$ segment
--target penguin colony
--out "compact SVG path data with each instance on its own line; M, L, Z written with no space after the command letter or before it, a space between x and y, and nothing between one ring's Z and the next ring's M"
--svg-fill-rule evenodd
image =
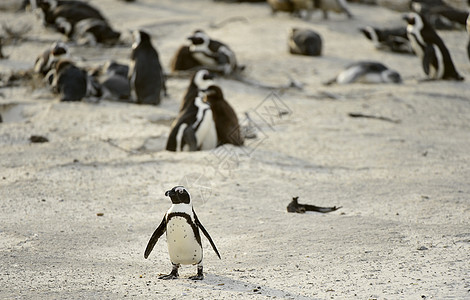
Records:
M76 0L30 0L29 5L40 17L44 25L61 33L67 38L67 42L56 42L39 54L34 65L34 72L59 96L61 101L79 101L88 97L150 105L159 105L166 94L166 78L157 49L153 46L151 34L143 30L133 31L133 44L129 51L130 65L112 61L96 68L85 68L80 66L70 54L69 45L98 44L113 45L119 43L121 34L113 30L103 14L89 3ZM225 143L243 147L245 138L242 133L235 110L226 99L222 87L217 84L217 76L229 76L243 72L245 66L239 65L234 51L226 43L211 38L209 34L198 28L184 38L186 42L175 53L170 63L171 72L189 71L192 75L186 92L182 99L177 116L171 126L166 146L167 151L196 151L213 149ZM470 17L468 13L453 8L440 1L410 0L410 12L403 15L403 26L387 28L368 26L358 29L377 49L418 56L416 66L421 66L428 80L464 80L457 70L449 51L435 29L450 29L465 25L469 34L467 49L470 60ZM219 259L220 255L210 236L195 214L189 192L183 186L176 186L164 194L171 199L172 205L151 237L143 256L148 258L159 238L166 233L169 254L173 268L169 274L159 277L164 280L177 278L180 265L197 265L197 274L190 279L203 280L203 253L199 229L206 236ZM325 84L376 83L401 83L402 79L399 73L380 62L364 60L351 63ZM309 19L315 10L321 10L326 20L330 11L344 14L349 18L354 18L345 0L266 0L273 13L286 12L302 17L302 13L306 13ZM294 55L321 56L323 52L323 41L320 35L310 28L292 28L286 39L288 52Z

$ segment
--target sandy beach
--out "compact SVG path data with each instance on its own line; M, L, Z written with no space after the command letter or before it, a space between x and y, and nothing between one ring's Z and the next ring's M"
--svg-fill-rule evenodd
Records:
M71 55L80 66L99 66L112 59L129 64L132 29L148 30L166 73L170 72L171 57L193 31L199 28L230 46L245 67L244 76L270 85L286 85L292 79L302 83L303 89L265 89L222 77L215 79L244 126L249 123L257 129L257 138L247 140L244 148L226 145L210 151L176 153L165 151L166 140L190 78L170 77L167 82L169 96L158 106L102 101L63 102L46 87L19 86L0 89L0 148L0 299L365 299L470 299L470 62L465 51L469 35L463 30L439 31L464 81L421 81L426 77L417 56L378 51L357 29L366 25L386 27L404 24L400 13L378 6L350 4L354 19L333 12L327 21L316 11L308 21L282 13L273 16L267 3L246 4L182 0L138 0L134 3L112 0L90 0L91 4L100 9L115 29L122 32L123 45L114 47L70 45ZM187 278L196 273L196 266L182 266L178 280L162 281L157 277L172 270L165 237L160 238L148 260L142 256L148 241L172 202L163 193L179 183L188 187L193 197L194 209L220 251L221 261L203 236L205 280L196 282ZM44 27L32 12L0 11L2 22L16 29L32 26L24 40L2 47L9 59L0 60L0 74L32 68L37 55L63 36ZM403 84L378 84L322 85L349 64L359 60L377 60L402 74ZM316 57L292 55L287 52L287 37L292 27L310 28L323 38L323 56ZM327 214L311 213L304 214L288 213L285 208L296 195L301 203L327 207L342 206L339 210ZM30 143L33 134L48 138L47 143ZM378 118L352 118L351 114L361 114Z

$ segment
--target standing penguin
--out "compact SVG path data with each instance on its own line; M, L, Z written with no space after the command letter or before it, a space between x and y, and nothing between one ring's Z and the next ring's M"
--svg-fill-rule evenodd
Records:
M166 232L167 241L170 260L173 266L170 274L161 276L158 279L175 279L179 276L178 271L181 264L186 265L193 265L197 264L197 275L189 277L193 280L201 280L204 278L202 261L203 257L203 252L199 228L209 241L214 251L220 259L220 255L211 237L199 220L194 210L189 192L182 186L177 186L166 192L164 196L169 196L172 202L172 205L163 218L163 219L151 237L144 253L144 259L148 257L160 237Z
M191 79L190 85L188 86L187 90L180 107L180 112L182 111L189 105L194 101L200 91L207 89L209 86L214 85L213 79L214 77L207 69L203 69L196 72Z
M216 126L214 122L212 111L209 105L203 101L203 95L199 94L193 101L189 101L185 109L181 111L173 123L171 129L170 134L167 141L166 150L171 151L187 151L210 150L216 148L218 139L217 136Z
M244 139L241 134L240 127L236 113L230 105L224 98L222 91L218 86L213 85L204 91L205 97L204 101L208 102L211 108L217 132L218 141L218 145L229 143L238 146L242 146L244 142Z
M149 104L158 105L160 102L161 92L166 90L165 81L163 71L160 63L158 54L152 45L149 34L143 31L133 31L134 42L132 49L131 58L133 65L129 71L129 76L131 87L136 95L137 103L142 104Z
M204 32L200 30L196 30L193 35L188 38L191 42L189 49L193 58L203 66L207 67L216 71L216 70L228 75L237 70L237 61L234 53L228 46L221 42L212 39Z
M464 79L457 71L454 65L449 52L443 41L424 17L417 13L411 12L403 16L403 19L408 22L407 29L408 38L415 53L421 58L424 71L429 79L450 79L462 81Z

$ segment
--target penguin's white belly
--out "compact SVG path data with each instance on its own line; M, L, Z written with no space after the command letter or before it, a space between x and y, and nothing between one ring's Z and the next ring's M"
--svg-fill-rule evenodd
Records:
M217 144L217 134L215 124L212 115L212 111L209 109L205 111L205 114L196 132L196 138L198 146L201 150L210 150L216 148Z
M210 66L217 66L217 61L210 57L206 55L201 51L202 52L193 52L193 57L203 65Z
M184 217L175 216L171 218L167 224L167 243L171 262L177 264L190 265L199 263L202 259L202 246L196 241L195 235L191 226Z

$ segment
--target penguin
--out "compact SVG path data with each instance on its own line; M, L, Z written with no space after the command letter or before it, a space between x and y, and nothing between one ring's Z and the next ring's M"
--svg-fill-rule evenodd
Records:
M242 146L244 143L244 139L241 134L239 122L235 112L228 102L224 98L222 91L219 86L213 85L204 90L203 92L205 96L204 101L209 103L211 109L217 133L218 145L231 144L238 146Z
M177 51L173 57L170 63L171 69L172 72L179 71L196 69L202 66L201 65L191 54L190 47L187 45L182 45Z
M459 28L465 25L466 20L469 14L467 11L460 10L453 7L442 1L416 0L412 0L410 4L411 10L417 13L426 18L433 28L440 30L449 30Z
M69 55L69 51L67 45L62 42L55 42L46 50L38 56L35 62L34 68L34 72L44 76L51 70L53 65L58 59L63 58L67 58Z
M402 26L397 27L380 29L370 26L364 27L359 29L364 35L368 39L372 41L376 49L389 51L399 53L410 54L414 54L408 39L406 27Z
M195 72L191 79L190 84L187 89L179 110L181 112L189 105L193 102L198 95L200 91L207 89L210 86L215 84L213 80L215 76L206 69L202 69L196 72Z
M151 236L144 253L144 258L147 259L154 247L160 237L166 232L168 250L172 267L172 271L167 275L160 276L159 279L169 280L179 278L178 270L181 265L197 265L197 275L188 277L193 280L200 280L204 279L202 259L203 261L203 251L199 228L209 241L217 256L221 259L219 252L211 237L198 218L194 210L190 194L187 189L182 186L176 186L165 192L165 196L170 197L172 205L164 216L160 224Z
M136 100L138 104L150 104L157 105L160 103L162 90L166 93L165 80L158 53L152 45L150 35L143 31L137 30L133 32L134 43L131 54L132 66L129 71L129 77L132 90L136 93Z
M311 56L320 56L322 51L322 41L321 36L317 33L311 30L305 29L293 28L290 33L288 42L289 50L291 54L297 54Z
M407 34L414 52L421 58L424 71L430 80L441 79L456 80L460 81L465 80L457 71L454 65L449 52L443 41L428 22L428 21L419 14L414 12L411 12L404 15L403 18L408 23L407 28Z
M38 0L36 4L42 16L44 25L53 27L58 31L70 38L73 34L75 24L81 20L91 18L106 21L106 20L99 10L85 2L72 0L68 1L46 0Z
M218 71L226 75L228 75L238 70L237 61L234 53L228 46L221 42L211 39L203 30L196 30L188 39L190 42L189 49L192 56L199 64L208 68L214 71Z
M55 91L60 94L60 101L81 101L87 94L87 89L88 83L87 76L86 72L82 70L76 66L70 61L65 59L60 59L57 63L55 67L55 73L53 81L52 86Z
M127 77L130 68L126 65L118 63L114 61L110 61L103 66L104 74L104 79L100 80L103 92L103 98L110 100L129 100L131 96L131 90L129 81Z
M75 24L74 33L74 40L83 45L87 44L91 46L95 46L99 43L100 44L104 44L111 45L116 44L119 40L120 36L120 32L114 31L107 22L103 20L91 18L87 18L79 21Z
M352 64L346 67L344 71L340 72L336 77L326 82L325 85L330 85L334 83L342 84L346 84L358 82L363 83L401 83L401 77L398 72L387 68L386 66L381 63L372 61L361 61Z
M193 101L189 101L188 104L184 110L180 112L178 116L172 124L169 137L167 141L166 150L171 151L189 151L210 150L216 148L218 140L216 128L213 117L212 111L209 105L203 101L202 91Z

